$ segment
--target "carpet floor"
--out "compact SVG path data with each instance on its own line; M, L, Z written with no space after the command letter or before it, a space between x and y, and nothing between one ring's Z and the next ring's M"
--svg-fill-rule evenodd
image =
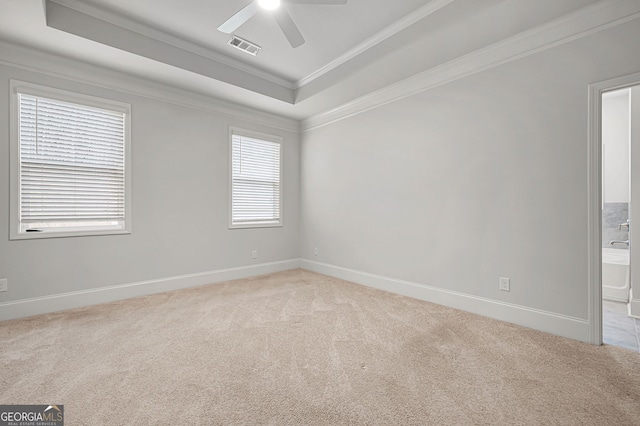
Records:
M238 425L243 424L310 425L640 425L640 354L612 346L598 347L301 270L296 270L154 295L0 323L0 404L64 404L65 425Z

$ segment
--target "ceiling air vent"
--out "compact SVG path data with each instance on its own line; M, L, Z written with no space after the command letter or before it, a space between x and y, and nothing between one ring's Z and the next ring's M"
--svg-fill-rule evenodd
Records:
M228 44L236 48L254 56L260 51L261 47L251 42L233 35L228 42Z

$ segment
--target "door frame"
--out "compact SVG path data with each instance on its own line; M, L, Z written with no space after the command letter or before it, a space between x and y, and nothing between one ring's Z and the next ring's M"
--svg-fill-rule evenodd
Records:
M620 77L592 84L588 88L588 107L589 111L588 130L588 223L588 312L589 343L598 345L602 345L602 249L602 152L602 97L603 93L619 89L640 85L640 73Z

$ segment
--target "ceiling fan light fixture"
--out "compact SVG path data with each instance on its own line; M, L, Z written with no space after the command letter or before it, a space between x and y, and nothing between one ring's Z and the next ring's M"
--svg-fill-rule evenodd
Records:
M266 10L270 10L270 11L278 9L280 5L280 0L258 0L258 2L259 6Z
M280 7L281 0L253 0L244 7L229 18L218 27L219 31L226 34L231 34L243 25L257 13L262 9L273 12L272 16L273 16L292 48L297 48L305 43L304 37L290 15L284 7L278 13L274 11ZM344 5L348 3L348 0L286 0L286 3L296 4L319 5Z

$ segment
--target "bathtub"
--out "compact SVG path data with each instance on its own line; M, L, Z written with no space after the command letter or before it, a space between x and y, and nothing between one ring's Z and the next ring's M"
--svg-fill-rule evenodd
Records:
M602 248L602 294L604 299L613 301L624 302L628 302L629 298L630 275L629 260L629 250L624 249Z

